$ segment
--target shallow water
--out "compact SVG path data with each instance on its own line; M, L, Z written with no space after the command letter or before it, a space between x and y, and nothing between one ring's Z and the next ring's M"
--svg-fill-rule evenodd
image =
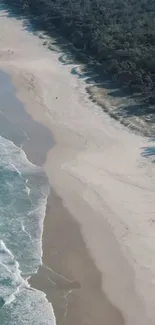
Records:
M9 75L2 71L0 71L0 135L7 139L12 141L18 146L22 147L27 154L31 161L35 164L41 164L45 161L47 153L54 143L54 140L52 136L50 131L37 121L32 120L31 116L25 111L23 105L16 97L16 92L15 88L11 82L11 79Z
M42 167L38 167L30 162L21 147L24 141L24 134L19 127L22 120L18 114L19 123L16 123L17 116L13 115L15 107L21 110L22 117L22 104L15 98L14 88L8 75L1 71L0 76L0 110L3 117L0 122L0 324L3 325L34 324L32 325L54 324L55 320L52 307L46 299L45 295L41 292L29 287L28 278L35 273L42 262L42 241L43 222L45 214L46 204L47 197L50 189L48 181ZM12 117L9 111L12 109ZM28 122L31 119L27 115Z

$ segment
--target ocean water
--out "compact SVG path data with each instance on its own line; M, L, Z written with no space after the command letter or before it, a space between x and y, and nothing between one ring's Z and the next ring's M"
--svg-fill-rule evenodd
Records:
M42 262L42 238L43 224L45 213L47 197L50 189L48 181L42 168L31 163L27 158L24 151L18 146L11 141L0 135L0 325L53 325L55 324L55 318L51 304L48 302L44 293L29 286L28 281L29 277L36 272Z

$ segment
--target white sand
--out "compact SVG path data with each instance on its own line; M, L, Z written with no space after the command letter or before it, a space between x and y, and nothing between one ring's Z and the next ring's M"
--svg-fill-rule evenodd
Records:
M56 146L49 152L45 168L53 187L63 200L65 205L80 224L84 239L97 266L103 275L103 286L109 298L122 312L128 325L146 325L155 324L155 166L147 159L142 157L143 147L152 145L147 139L133 134L103 113L101 109L94 104L90 102L85 92L85 84L70 73L72 65L62 65L58 59L60 54L53 52L42 46L43 40L25 30L21 22L7 17L5 12L1 12L0 21L0 67L11 74L17 89L17 94L33 118L43 123L51 129L56 141Z

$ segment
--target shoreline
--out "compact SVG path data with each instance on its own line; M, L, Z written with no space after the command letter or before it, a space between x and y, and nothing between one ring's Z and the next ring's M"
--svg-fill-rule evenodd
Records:
M91 257L83 239L79 225L64 206L62 201L54 192L51 187L51 193L48 198L44 220L42 243L43 254L42 258L43 264L39 269L37 273L31 276L29 283L33 289L40 290L46 294L47 300L51 303L58 324L77 324L81 323L102 325L104 321L110 325L124 325L124 319L120 312L108 299L102 288L102 278ZM47 127L33 120L21 102L15 101L11 110L9 106L5 106L5 113L1 118L1 124L6 132L6 137L8 128L10 132L8 140L13 141L18 147L22 146L28 160L38 166L42 166L46 161L46 155L50 151L50 147L54 149L54 143L51 129L49 133ZM13 84L8 87L11 98L13 100L15 90ZM4 75L10 84L10 74ZM21 130L24 130L25 138L23 138ZM39 138L39 147L37 140Z
M77 324L84 322L86 316L86 322L93 325L94 323L101 325L104 319L110 325L123 325L124 321L120 311L114 306L110 302L102 289L101 280L101 275L90 256L82 237L80 227L64 206L61 199L57 196L51 188L51 193L48 198L44 220L42 243L43 254L42 258L43 264L39 269L37 274L31 276L29 282L32 287L45 293L48 300L52 304L58 324L62 323L67 325L72 323ZM8 122L11 118L12 126L17 124L19 131L23 126L26 133L28 141L24 142L22 146L29 161L34 163L38 166L42 166L46 162L45 158L49 151L42 150L36 155L36 150L34 151L35 146L37 150L35 139L42 138L42 148L46 148L47 144L51 144L52 150L54 150L54 145L52 133L47 132L47 128L40 124L36 123L27 112L20 102L19 105L12 107L13 111L5 110L5 113L8 117ZM60 242L57 234L52 241L55 228L58 233L60 228ZM77 269L74 276L74 261L79 262L79 268L76 264ZM71 269L68 268L68 256L71 255L70 259ZM70 307L66 314L66 298ZM93 310L92 308L98 300L98 307ZM15 144L20 146L21 144L16 142L14 137ZM12 127L6 124L5 128ZM67 249L63 248L67 243ZM49 253L52 246L52 254ZM59 257L55 259L55 253ZM66 259L67 263L61 263ZM54 272L52 269L54 264ZM13 134L15 130L12 130ZM71 244L71 250L69 247ZM18 136L20 139L19 132Z
M102 325L103 321L107 322L110 325L124 325L124 319L119 310L114 306L110 302L102 289L102 278L91 257L82 237L80 228L78 224L64 206L62 201L54 192L51 187L51 193L48 198L44 220L42 243L43 254L42 258L43 264L39 269L37 274L31 276L29 282L32 288L39 290L45 293L48 300L52 304L58 324L73 324L85 323ZM52 135L47 128L31 119L31 117L26 111L22 102L15 101L11 110L9 106L5 108L5 113L1 122L5 130L10 129L11 136L8 136L8 140L13 141L18 147L22 146L29 161L34 163L38 166L42 166L46 159L46 154L48 154L50 146L54 148L54 144ZM9 86L9 90L12 102L15 90L13 85ZM36 154L38 148L36 139L40 139L39 145L43 148ZM11 83L10 76L5 74L1 76L6 78L8 83ZM21 131L23 128L26 137L24 142ZM66 311L66 302L68 306Z
M90 256L83 240L79 226L63 205L62 200L51 189L51 193L48 198L46 214L44 221L43 242L43 264L36 275L32 276L29 282L31 286L45 292L48 300L51 302L55 313L57 324L71 324L85 324L94 325L92 324L102 325L103 323L111 325L121 325L125 324L124 320L119 310L114 306L110 302L102 289L101 281L101 275Z
M69 68L62 66L58 60L58 54L50 52L42 46L42 42L35 36L23 30L22 23L3 16L0 23L5 27L5 35L2 44L4 48L1 52L2 59L0 67L9 73L17 90L17 96L22 102L33 119L41 123L53 133L56 145L48 152L46 161L44 166L52 187L63 202L64 209L66 208L80 228L85 245L96 267L100 271L101 281L100 288L106 295L111 304L115 305L122 313L126 324L135 325L148 325L153 324L152 319L155 319L153 302L154 292L154 287L150 288L152 281L154 268L148 264L148 259L151 255L149 238L153 237L153 227L148 228L148 221L153 218L154 204L153 196L155 187L151 181L153 170L152 164L145 164L140 158L142 146L146 145L146 140L129 132L113 121L106 115L101 113L100 109L88 100L85 93L85 89L80 86L76 78L70 75ZM148 242L142 241L146 231L146 226L148 231ZM141 265L148 265L147 274ZM12 49L13 54L8 54L8 47ZM72 267L76 267L76 260L74 260ZM89 293L88 301L92 298ZM55 196L55 201L60 199ZM74 276L76 282L78 277ZM86 256L83 263L86 263ZM80 256L82 258L83 249Z

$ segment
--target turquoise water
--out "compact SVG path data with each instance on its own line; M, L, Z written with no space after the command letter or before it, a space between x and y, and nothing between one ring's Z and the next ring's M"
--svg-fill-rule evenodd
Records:
M31 163L27 158L23 149L4 137L0 135L0 324L3 325L43 325L54 324L55 320L52 307L48 302L44 294L30 287L28 283L28 279L32 274L36 273L39 266L42 262L42 244L41 240L43 228L43 222L45 214L47 196L48 196L50 188L46 177L42 168ZM10 138L11 131L14 135L13 129L7 131L8 124L5 124L5 132ZM0 134L2 134L1 126L0 122ZM15 102L10 104L15 106ZM18 141L22 139L18 136Z

